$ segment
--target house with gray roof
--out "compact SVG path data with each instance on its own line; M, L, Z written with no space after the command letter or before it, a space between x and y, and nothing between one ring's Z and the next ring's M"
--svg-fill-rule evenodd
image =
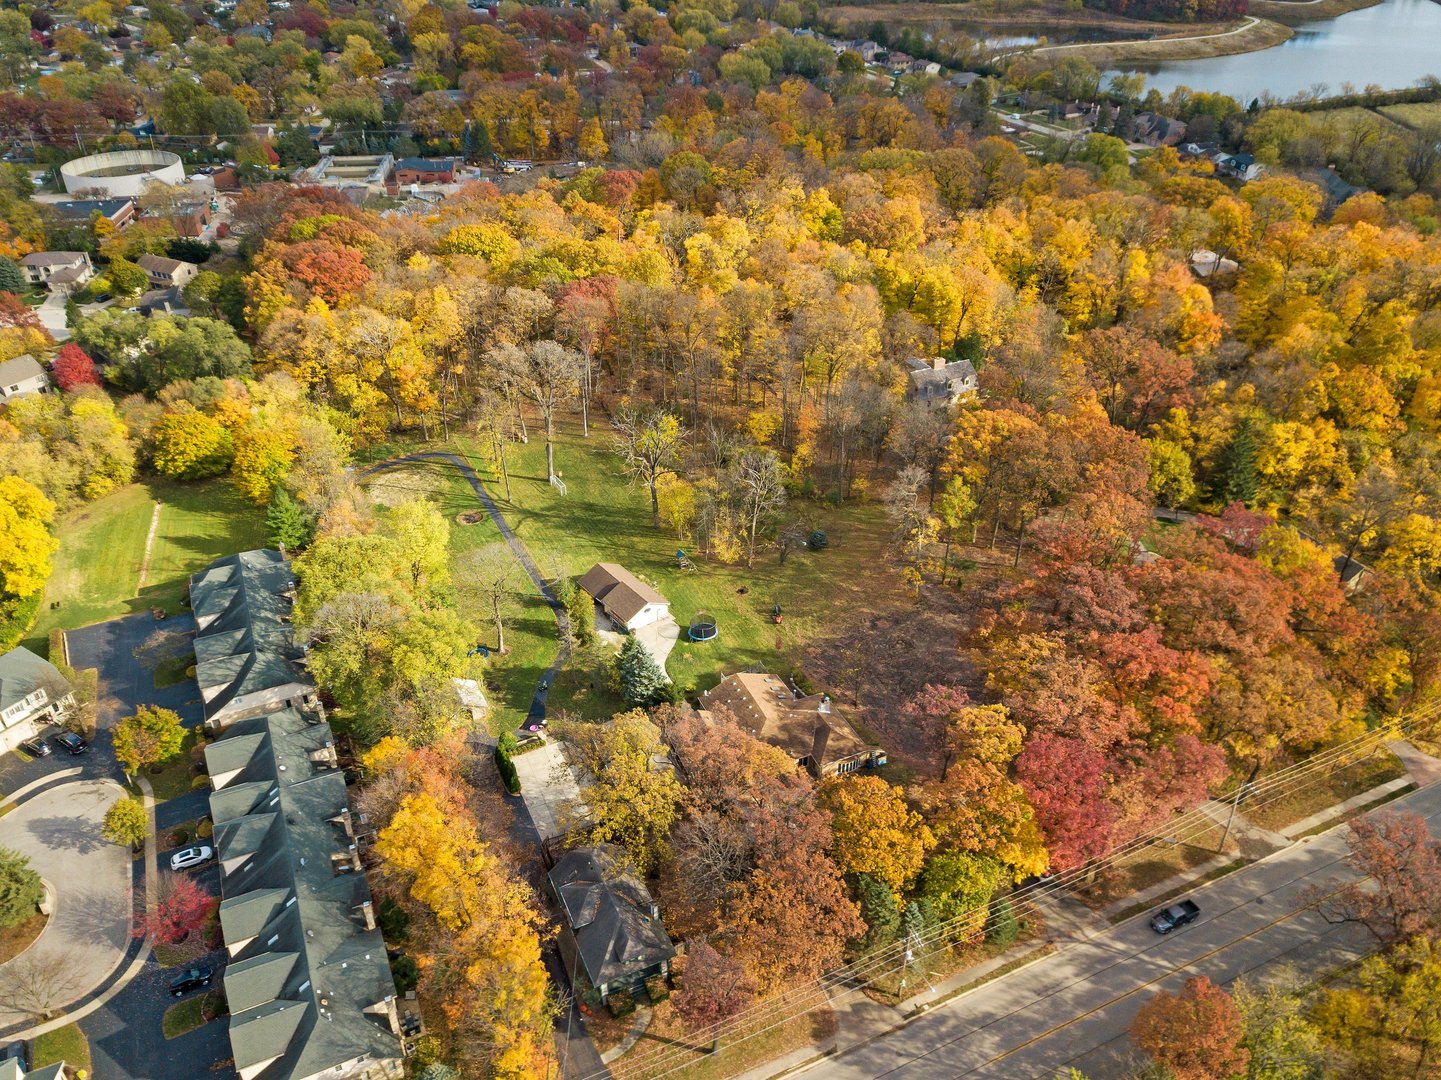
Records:
M65 1062L59 1062L26 1071L19 1059L12 1057L0 1062L0 1080L64 1080L67 1076Z
M229 1011L229 1034L236 1070L242 1080L293 1080L398 1077L403 1072L402 1028L396 989L358 852L367 832L365 818L350 809L343 771L338 766L333 733L318 711L288 709L235 721L204 751L213 789L210 800L222 895L218 916L228 960L223 977Z
M630 870L624 851L613 845L605 844L572 849L560 858L549 872L548 880L563 909L569 934L562 937L562 949L571 953L568 964L577 957L589 981L603 997L615 992L636 992L648 978L667 975L676 951L663 925L658 908L642 881Z
M951 407L965 397L975 393L977 388L977 372L970 360L947 361L942 357L917 357L905 361L908 372L907 398L931 409Z
M196 625L195 641L196 669L207 725L212 730L221 730L238 721L313 702L316 690L303 666L303 652L294 642L290 620L296 584L288 559L279 551L259 549L220 559L190 579L190 598Z
M73 687L54 665L23 647L17 647L0 656L0 752L12 750L21 742L42 732L45 727L63 718L75 704Z
M95 271L88 253L80 251L31 252L22 258L21 263L28 280L33 284L44 284L51 290L64 294L94 277Z
M0 402L27 395L47 392L51 384L47 372L35 358L28 354L23 354L0 363Z

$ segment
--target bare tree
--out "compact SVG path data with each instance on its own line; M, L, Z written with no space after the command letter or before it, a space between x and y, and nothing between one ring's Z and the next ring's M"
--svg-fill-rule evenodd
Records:
M743 516L748 540L747 553L747 566L752 565L758 538L764 526L785 504L787 496L781 464L773 452L761 450L744 452L727 474L727 480Z
M87 968L72 954L64 953L39 956L31 951L4 965L0 970L0 1005L41 1021L49 1019L88 988Z
M918 466L924 470L927 478L928 505L934 505L940 471L946 459L952 432L951 416L944 410L935 410L917 402L911 402L898 414L888 436L887 444L905 466Z
M583 362L580 354L553 341L545 340L522 345L500 345L487 353L488 360L507 374L519 392L534 402L540 410L545 428L548 481L555 478L554 459L554 420L557 409L577 394L583 369Z
M613 422L618 435L616 446L632 479L645 484L649 492L652 510L653 527L660 528L657 484L666 475L679 475L681 451L685 448L686 431L677 418L665 410L624 408L618 412Z
M462 587L471 592L489 612L496 635L498 652L505 653L505 621L504 604L516 593L519 568L513 553L506 544L496 541L468 555L465 561L465 571L461 576L465 583Z

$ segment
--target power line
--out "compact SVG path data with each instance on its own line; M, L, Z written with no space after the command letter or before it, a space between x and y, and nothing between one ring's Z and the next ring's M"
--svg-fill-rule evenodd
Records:
M886 976L910 966L906 953L935 945L952 934L980 935L996 921L1000 900L971 910L811 980L799 987L753 1005L735 1016L690 1033L699 1042L729 1039L731 1046L870 987ZM1291 793L1291 785L1304 786L1333 771L1367 758L1399 735L1410 734L1441 715L1440 701L1344 741L1243 788L1240 800L1252 808L1265 807ZM1102 859L1060 873L1017 890L1002 899L1010 903L1016 917L1035 913L1035 901L1053 891L1060 891L1118 865L1157 842L1179 846L1216 829L1220 824L1200 806L1175 818L1160 828L1116 847ZM683 1067L665 1068L672 1060L689 1059L694 1052L687 1047L658 1049L650 1059L631 1060L651 1080ZM756 1031L740 1034L745 1028L793 1005L804 1007ZM581 1080L594 1080L604 1074L593 1074Z

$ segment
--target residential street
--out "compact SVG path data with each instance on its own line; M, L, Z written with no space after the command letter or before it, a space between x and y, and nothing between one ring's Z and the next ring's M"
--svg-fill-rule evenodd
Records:
M1074 1066L1095 1080L1119 1075L1131 1049L1125 1033L1138 1008L1158 989L1177 990L1187 977L1201 973L1220 983L1285 962L1307 971L1318 971L1370 950L1369 934L1355 925L1331 926L1313 909L1300 911L1306 889L1355 876L1342 864L1347 830L1343 827L1299 843L1269 859L1189 894L1202 906L1201 921L1166 938L1155 935L1143 914L1089 940L1066 943L1053 955L959 997L901 1029L840 1056L817 1063L806 1073L829 1080L929 1080L960 1077L1051 1080L1062 1067ZM1388 805L1387 810L1421 812L1435 829L1441 826L1441 784L1434 784Z

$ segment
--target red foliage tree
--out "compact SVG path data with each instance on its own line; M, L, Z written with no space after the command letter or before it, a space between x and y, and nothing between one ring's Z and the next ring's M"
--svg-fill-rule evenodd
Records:
M204 891L193 878L171 872L164 872L160 875L155 908L136 919L133 934L138 939L153 935L157 941L167 944L178 944L204 924L214 903L214 898Z
M0 292L0 328L34 329L43 331L44 327L34 309L15 294L10 292Z
M52 365L53 373L60 388L68 392L83 386L100 386L100 380L96 367L91 357L78 346L73 343L67 343L57 352Z
M692 1032L720 1024L741 1012L756 998L756 984L744 965L720 953L704 940L690 947L685 961L683 989L675 996L674 1005L677 1013Z
M332 305L362 288L371 279L371 272L364 263L362 253L352 248L339 247L327 242L316 240L292 245L282 257L294 279L306 285L314 294Z
M951 716L971 703L965 688L941 686L928 683L904 705L902 712L908 720L915 724L922 735L928 759L939 762L941 780L945 781L958 749L957 743L947 737Z
M1054 870L1073 869L1103 854L1111 845L1112 831L1118 817L1117 809L1105 798L1108 781L1106 758L1098 751L1077 738L1043 735L1032 737L1016 761L1016 775L1036 813L1037 820L1045 834Z
M1131 1026L1130 1035L1136 1045L1169 1070L1176 1080L1223 1080L1244 1074L1250 1061L1250 1051L1240 1045L1244 1032L1242 1014L1227 992L1202 975L1188 980L1178 995L1161 990L1141 1008Z
M1441 842L1432 837L1425 819L1415 814L1379 813L1352 821L1349 827L1347 864L1367 880L1350 883L1331 895L1320 907L1329 921L1359 921L1368 927L1383 944L1390 946L1424 933L1434 941L1441 937ZM1317 887L1323 895L1331 890L1327 887Z

